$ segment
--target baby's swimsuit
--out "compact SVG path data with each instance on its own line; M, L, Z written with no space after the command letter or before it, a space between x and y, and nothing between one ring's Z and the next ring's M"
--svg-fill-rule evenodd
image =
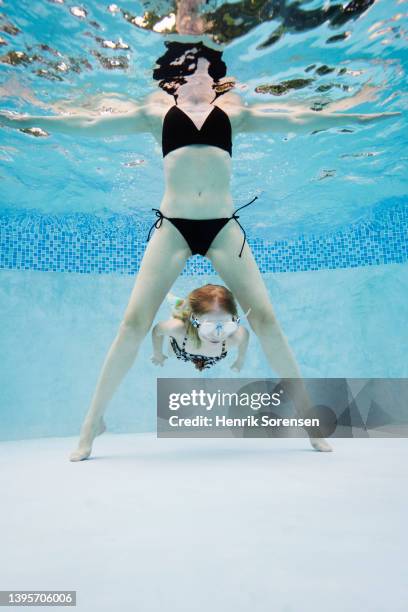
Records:
M219 147L232 155L231 124L228 116L222 109L214 105L199 131L189 116L176 105L173 105L166 114L163 121L162 142L163 157L175 149L193 144L204 144ZM156 213L157 219L150 228L147 240L148 243L153 227L160 228L164 217L175 226L185 239L193 254L205 255L218 233L230 219L235 219L245 235L239 256L240 258L245 244L246 234L244 229L238 220L239 216L236 212L254 202L259 196L255 196L251 201L235 210L231 217L210 219L191 219L172 217L167 217L158 209L152 208Z
M207 369L214 365L219 361L227 356L227 352L225 349L225 340L222 344L221 355L212 357L190 353L185 350L185 347L187 339L187 334L186 334L183 341L182 348L180 348L175 338L170 335L170 343L177 358L186 361L192 361L195 365L196 369L200 370Z

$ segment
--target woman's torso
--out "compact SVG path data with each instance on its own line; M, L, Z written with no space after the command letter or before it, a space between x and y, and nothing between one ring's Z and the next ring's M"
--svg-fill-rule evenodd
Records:
M217 146L202 144L190 144L170 151L163 157L165 188L160 209L166 216L202 219L230 216L234 208L230 188L232 161L229 152ZM225 121L230 124L232 138L240 115L240 105L236 95L232 99L230 93L219 97L213 105L194 111L185 107L181 109L187 123L192 122L198 130L206 129L213 118L212 109L217 106L216 112L220 115L225 113ZM155 102L147 106L147 116L154 136L162 144L163 123L167 114L174 105L173 99L166 93L156 97ZM184 126L180 121L180 130ZM228 99L221 101L228 95Z

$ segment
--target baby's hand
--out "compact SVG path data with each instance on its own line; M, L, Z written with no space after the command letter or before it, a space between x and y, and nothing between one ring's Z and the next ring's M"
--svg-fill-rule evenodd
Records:
M151 360L153 364L163 366L164 362L168 357L166 355L162 354L160 355L153 355L151 358Z
M236 372L238 372L242 369L243 363L239 360L237 359L230 367L230 369Z

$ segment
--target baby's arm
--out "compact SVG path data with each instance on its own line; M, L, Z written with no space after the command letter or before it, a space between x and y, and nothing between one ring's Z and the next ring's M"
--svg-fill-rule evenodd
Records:
M240 371L244 363L249 341L249 331L245 327L241 326L238 329L235 335L237 341L238 347L238 353L237 357L235 361L231 366L231 370L238 372Z
M168 320L159 322L152 328L153 355L150 360L156 365L163 365L167 357L163 352L163 346L164 336L168 336L172 335L184 327L184 323L180 319L172 318Z

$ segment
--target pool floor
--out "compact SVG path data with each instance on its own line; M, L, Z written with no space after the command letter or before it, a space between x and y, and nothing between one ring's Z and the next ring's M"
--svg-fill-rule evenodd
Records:
M92 459L78 463L68 462L69 453L75 446L77 437L45 438L0 443L2 502L1 506L2 544L0 551L1 589L77 590L77 609L86 612L113 612L206 611L324 612L406 610L408 591L406 579L406 521L408 440L404 439L331 439L334 453L319 453L311 449L307 439L157 439L155 434L115 434L107 432L96 440Z

